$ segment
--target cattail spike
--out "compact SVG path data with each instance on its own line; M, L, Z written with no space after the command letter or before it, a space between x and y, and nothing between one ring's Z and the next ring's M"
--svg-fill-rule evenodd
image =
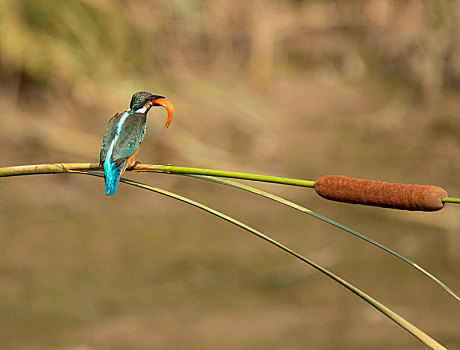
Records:
M404 210L419 211L436 211L442 209L444 205L442 198L448 197L447 191L439 187L430 185L419 185L394 183L366 180L337 175L327 175L321 177L315 181L315 189L318 194L324 198L331 200L348 203L359 204Z

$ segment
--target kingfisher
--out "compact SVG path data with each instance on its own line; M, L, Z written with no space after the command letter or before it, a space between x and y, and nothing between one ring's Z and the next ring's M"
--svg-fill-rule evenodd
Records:
M164 127L168 128L172 120L172 115L175 111L172 105L164 96L154 95L148 92L136 92L132 97L129 109L120 113L116 113L109 121L102 142L100 153L100 165L103 169L105 184L105 194L109 196L114 195L117 189L121 175L129 168L135 164L135 158L139 150L140 145L144 138L146 131L146 120L147 114L151 107L156 106L163 106L167 111L168 117Z

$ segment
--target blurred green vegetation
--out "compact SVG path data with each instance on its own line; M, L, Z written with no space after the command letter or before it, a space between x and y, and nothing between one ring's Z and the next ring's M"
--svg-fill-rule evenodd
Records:
M150 112L148 132L138 157L144 162L207 167L311 179L330 173L398 182L436 184L446 188L451 196L460 196L460 34L460 1L436 0L300 1L142 0L2 0L0 10L0 165L97 161L101 139L109 116L126 108L133 92L145 90L166 96L178 111L169 130L162 130L164 111ZM106 200L100 180L55 175L4 179L0 183L0 348L7 349L149 349L153 348L222 349L336 348L417 349L420 344L341 288L279 252L220 221L166 199L121 186L115 198ZM243 193L175 176L136 174L135 179L171 189L223 210L284 242L342 275L449 347L460 347L458 310L455 301L411 269L368 246L311 219ZM417 261L459 292L459 208L451 205L437 213L407 213L326 202L309 190L263 186L365 233Z

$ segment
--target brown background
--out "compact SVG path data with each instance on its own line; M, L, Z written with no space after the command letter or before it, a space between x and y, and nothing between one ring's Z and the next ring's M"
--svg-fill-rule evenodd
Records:
M252 172L313 180L324 174L339 174L370 179L444 186L451 196L460 196L460 30L460 1L390 1L254 1L197 0L141 1L75 0L63 1L0 1L0 166L57 162L96 162L105 125L113 113L127 109L131 94L142 89L166 96L177 109L170 129L162 129L166 116L161 108L150 111L147 134L138 157L143 162ZM284 349L420 349L421 343L342 287L266 243L225 222L176 201L121 184L115 198L105 198L101 180L84 176L46 175L1 179L0 186L0 347L4 349ZM313 218L243 192L182 177L157 174L127 174L131 178L183 194L229 214L278 239L360 287L450 348L460 347L459 303L414 269L371 246ZM413 213L327 202L308 189L258 185L362 232L416 261L459 292L460 208L452 204L437 213Z

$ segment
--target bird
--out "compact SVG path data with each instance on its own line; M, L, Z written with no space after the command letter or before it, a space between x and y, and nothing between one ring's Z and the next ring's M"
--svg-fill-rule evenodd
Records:
M104 174L104 191L107 196L112 196L116 193L121 175L129 168L135 164L135 158L139 150L140 145L144 138L146 131L146 119L148 111L154 106L163 106L167 111L168 117L164 127L168 128L172 120L172 115L175 111L171 103L162 96L153 94L149 92L142 91L134 93L131 100L129 109L120 113L116 113L109 121L102 142L100 153L100 167L102 167Z

